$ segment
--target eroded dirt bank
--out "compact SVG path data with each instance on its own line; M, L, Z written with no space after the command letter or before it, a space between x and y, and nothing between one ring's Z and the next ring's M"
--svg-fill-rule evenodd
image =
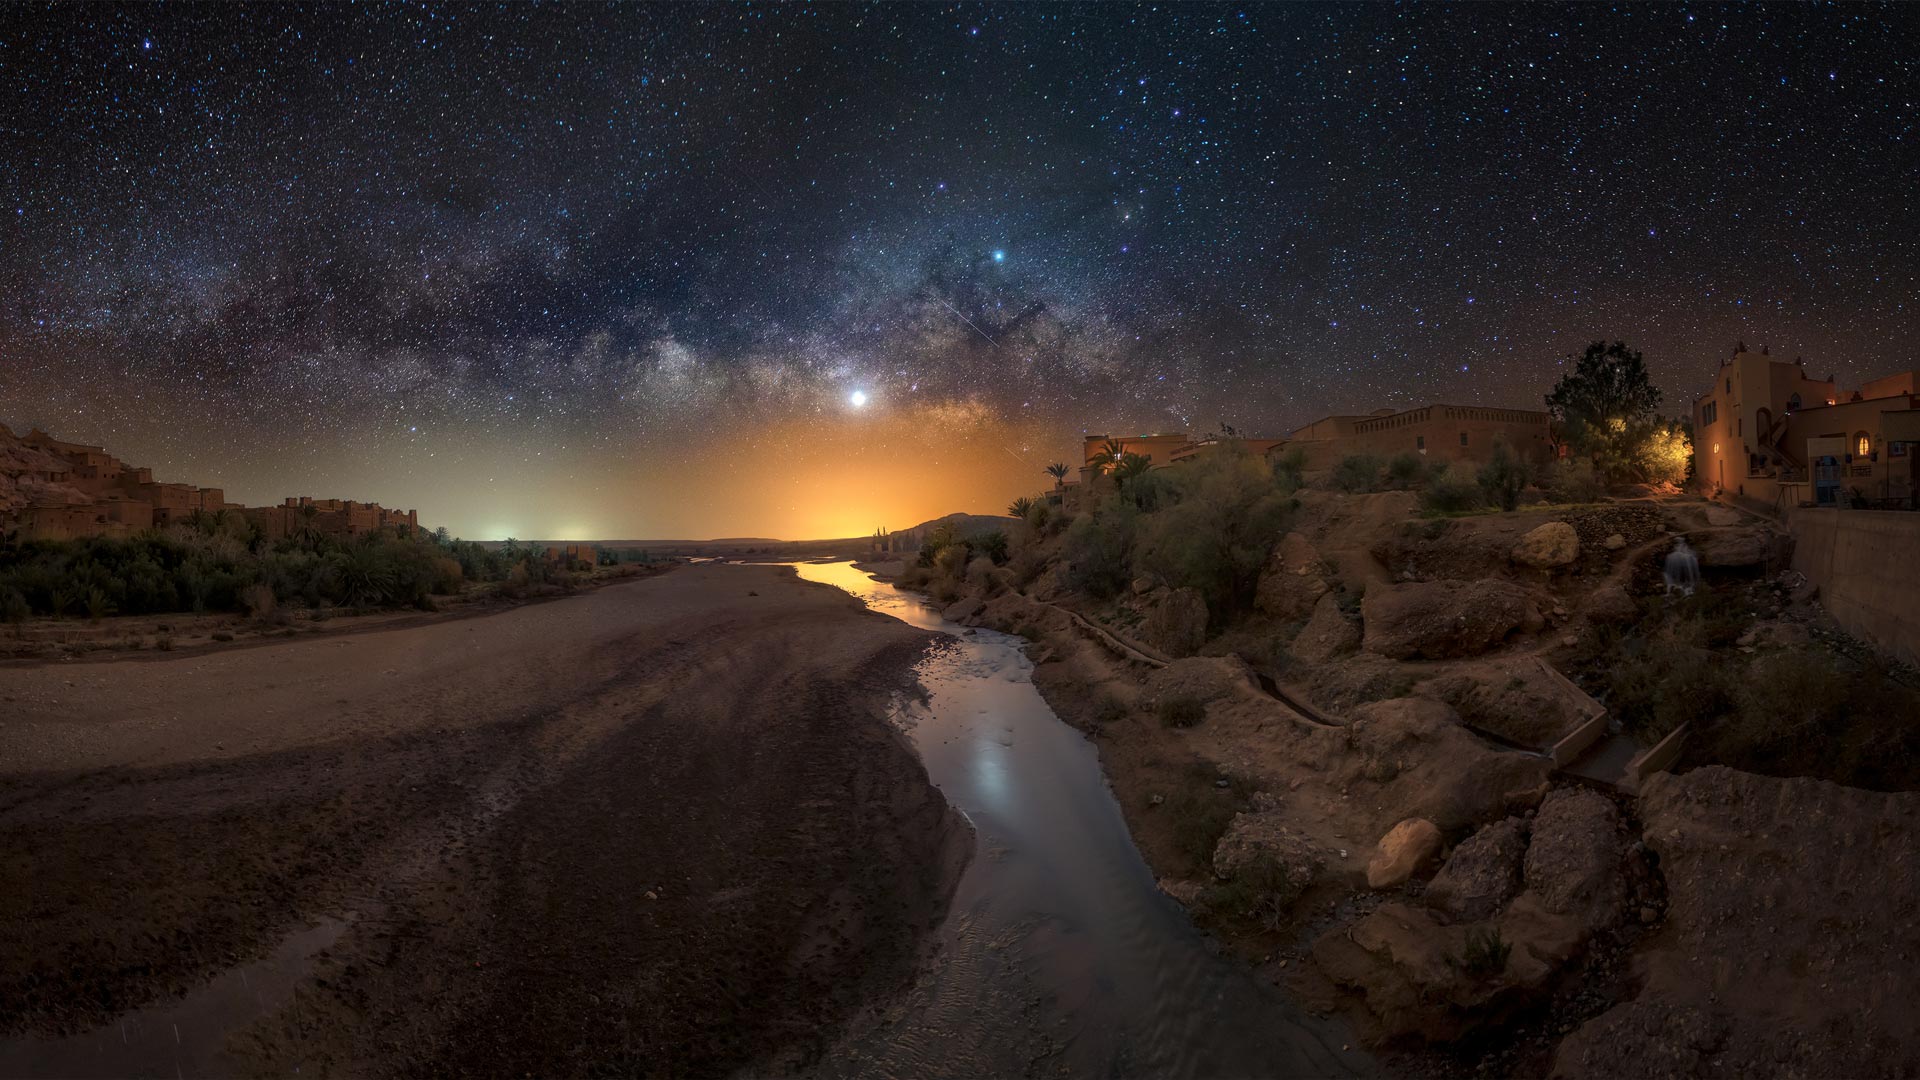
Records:
M701 567L487 618L153 662L9 669L0 678L0 1072L77 1074L111 1061L116 1018L189 1001L225 972L330 919L346 929L304 969L290 1000L262 1016L197 1014L175 1053L188 1072L568 1074L613 1071L676 1075L804 1067L849 1015L904 983L928 931L937 926L966 846L965 831L881 716L886 697L904 684L928 637L777 567ZM166 1059L106 1070L175 1072Z

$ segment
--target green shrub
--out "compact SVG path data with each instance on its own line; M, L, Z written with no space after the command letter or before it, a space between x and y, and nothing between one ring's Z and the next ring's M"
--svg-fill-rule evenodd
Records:
M1543 485L1549 498L1561 503L1589 503L1597 501L1605 491L1604 484L1589 460L1569 458L1556 462L1545 471Z
M1167 727L1182 728L1193 727L1204 721L1206 713L1205 702L1190 696L1172 696L1160 699L1156 706L1156 714L1162 725Z
M1200 461L1164 471L1170 475L1170 504L1145 519L1139 562L1142 569L1177 588L1193 588L1205 600L1212 625L1220 626L1230 621L1251 606L1260 576L1298 503L1277 485L1264 459L1225 447Z
M20 592L14 589L0 590L0 621L12 623L22 622L31 616L32 611L25 598Z
M1390 487L1408 489L1419 487L1425 479L1427 472L1426 463L1418 456L1409 452L1403 452L1389 460L1386 467L1387 480Z
M1212 888L1207 895L1208 904L1217 910L1252 918L1269 932L1277 932L1285 925L1293 905L1304 891L1305 882L1296 881L1286 868L1273 858L1259 858L1236 869L1230 880Z
M1510 512L1517 508L1519 497L1531 478L1531 469L1511 449L1504 439L1495 439L1488 462L1479 470L1478 479L1479 486L1489 501Z
M1381 458L1370 454L1347 456L1336 464L1329 476L1329 483L1333 488L1349 493L1360 493L1378 490L1382 471L1385 466Z
M1307 456L1304 448L1294 447L1270 459L1275 483L1281 490L1290 493L1303 486L1303 476L1307 461Z
M1188 860L1194 870L1204 872L1210 871L1214 850L1240 808L1239 801L1231 792L1214 787L1214 771L1204 766L1196 765L1186 771L1184 783L1168 797L1165 807L1170 823L1172 840L1177 851Z
M1503 940L1498 926L1489 928L1473 927L1467 931L1463 948L1463 956L1455 961L1457 968L1471 977L1479 978L1494 975L1504 971L1512 946Z
M1477 480L1464 469L1449 466L1430 477L1420 495L1420 505L1425 512L1448 514L1470 512L1479 508L1482 502L1482 490Z
M1079 515L1068 528L1062 542L1061 556L1067 586L1095 598L1109 598L1120 594L1130 584L1139 511L1131 503L1113 502L1101 506L1092 513Z

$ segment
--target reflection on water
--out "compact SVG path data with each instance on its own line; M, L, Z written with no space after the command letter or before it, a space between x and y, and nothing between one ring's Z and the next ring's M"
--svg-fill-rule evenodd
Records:
M1300 1012L1242 968L1213 954L1177 904L1160 892L1134 845L1089 741L1054 716L1031 682L1031 666L1017 637L946 623L929 605L844 563L797 564L802 578L843 588L880 612L957 639L922 662L918 672L929 701L903 704L901 721L937 786L977 829L977 851L956 891L937 959L893 1012L836 1048L824 1071L842 1075L923 1076L1091 1075L1111 1076L1337 1076L1369 1071L1364 1056L1343 1052L1341 1032Z

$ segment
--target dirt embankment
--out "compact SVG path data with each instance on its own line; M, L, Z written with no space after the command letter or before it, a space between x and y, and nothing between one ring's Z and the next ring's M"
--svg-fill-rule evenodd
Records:
M0 676L14 701L0 727L0 1059L67 1073L46 1037L84 1031L136 1007L174 1000L322 918L348 924L282 1010L231 1033L211 1059L217 1072L561 1074L617 1071L669 1075L804 1067L848 1017L903 985L929 932L937 926L966 848L966 833L882 715L889 696L906 685L928 637L778 567L702 567L484 618L154 661L6 669Z

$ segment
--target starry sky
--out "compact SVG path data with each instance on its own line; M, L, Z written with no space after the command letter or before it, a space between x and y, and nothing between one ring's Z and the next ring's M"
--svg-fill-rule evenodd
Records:
M1325 414L1440 401L1536 407L1570 353L1602 335L1640 347L1677 413L1738 339L1851 382L1914 365L1920 322L1920 10L1908 7L1150 5L1146 6L57 6L0 12L0 421L38 425L253 504L300 494L381 500L470 537L853 536L955 510L990 512L1043 485L1046 462L1074 459L1082 433L1217 429L1276 435Z

